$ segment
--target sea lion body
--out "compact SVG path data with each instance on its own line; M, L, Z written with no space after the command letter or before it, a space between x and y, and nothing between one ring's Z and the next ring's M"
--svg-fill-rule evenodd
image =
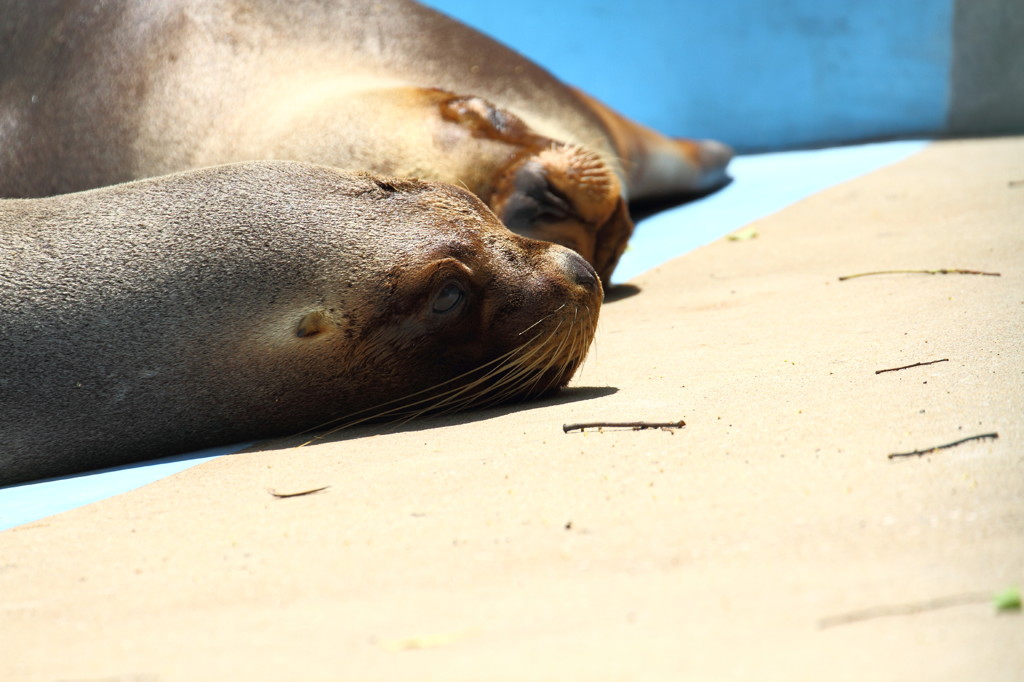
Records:
M0 485L151 458L223 443L298 432L320 425L398 414L452 409L538 395L565 384L584 357L596 324L602 289L590 265L566 248L513 235L470 193L447 185L383 178L294 162L256 162L217 167L45 199L0 201L0 478Z
M574 248L608 278L632 231L627 200L704 190L722 182L730 151L719 143L672 140L626 120L495 41L435 11L408 0L289 0L151 0L9 0L0 21L0 197L38 197L87 189L135 179L249 159L288 159L463 185L476 194L514 231Z

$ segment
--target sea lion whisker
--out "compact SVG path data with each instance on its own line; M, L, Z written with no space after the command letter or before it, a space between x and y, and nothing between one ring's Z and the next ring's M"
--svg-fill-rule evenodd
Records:
M490 369L487 374L480 377L473 382L452 392L456 394L464 393L480 385L488 382L495 377L499 377L499 382L494 386L499 386L508 381L509 375L516 371L528 360L534 356L543 354L546 341L542 343L533 343L541 334L537 334L529 341L519 346L511 353L507 355L502 363ZM456 397L450 393L450 397Z
M568 355L569 360L566 364L567 373L575 375L587 360L588 356L589 339L593 336L593 331L590 325L579 324L574 331L572 351Z
M589 348L596 344L596 324L590 323L591 324L582 325L577 329L576 338L576 348L571 356L579 359L579 363L576 371L583 367L590 359ZM592 322L593 318L589 306L583 304L583 308L587 314L587 320Z
M429 411L437 414L437 408L442 408L442 414L460 410L466 405L496 404L504 401L519 391L521 387L520 377L529 376L535 364L534 358L545 354L547 341L557 333L558 325L543 342L523 344L517 348L520 353L513 357L509 357L506 362L460 390L455 390L443 395L439 404L435 404ZM485 391L472 392L481 385L486 385ZM495 376L499 377L496 383L489 383Z
M439 412L430 409L432 414L452 414L463 410L468 407L484 408L504 403L512 396L520 392L518 384L513 384L510 380L503 383L504 390L496 393L493 386L480 392L461 396L458 401L450 401L448 405ZM527 393L522 397L528 397Z
M535 358L530 358L530 362L521 364L515 373L510 373L500 386L494 387L494 399L499 402L507 399L518 392L525 395L537 395L536 388L547 372L557 360L557 354L546 351L542 354L537 353ZM545 343L553 337L558 331L557 326ZM544 359L547 355L547 363L542 366Z
M513 383L523 374L529 371L531 357L543 353L543 344L538 344L534 346L522 347L528 351L510 359L505 363L458 391L453 391L446 395L438 407L454 407L445 412L457 411L464 405L477 404L482 397L486 397L488 404L505 400L516 391L502 393L502 389ZM479 386L485 386L484 391L474 392ZM490 383L494 376L498 378L496 383Z
M349 420L297 446L302 448L341 430L370 421L378 421L389 415L399 416L391 424L404 424L426 414L438 415L455 413L469 407L487 407L504 402L517 394L526 397L546 392L558 382L558 376L551 377L549 385L538 391L538 386L548 372L558 363L560 354L567 341L585 347L586 340L579 325L574 324L578 320L579 310L577 306L567 333L563 334L554 352L549 350L549 342L558 334L564 323L560 320L541 342L541 333L536 334L525 342L496 358L458 376L417 392L363 411L365 415L346 415ZM438 388L480 372L485 369L485 373L466 383L459 384L439 393L435 392ZM409 399L427 393L423 398L408 403ZM399 403L388 409L379 409L394 403ZM562 310L567 304L563 303L555 312ZM551 317L552 313L541 320Z
M522 347L532 344L541 334L537 334L523 344L481 365L456 376L415 392L327 421L299 432L294 435L302 435L325 428L339 421L355 417L368 412L376 412L382 408L395 403L402 403L397 409L401 409L405 406L409 406L408 399L424 394L428 394L447 384L455 383L492 365L498 365L519 351ZM432 400L435 396L431 395L418 402L424 402ZM376 418L374 417L360 418L360 422ZM387 412L380 413L381 417ZM457 388L461 388L461 384Z
M574 340L575 346L570 356L579 360L579 366L582 366L589 358L588 348L596 342L595 332L596 330L596 324L590 309L585 303L575 309L579 314L581 306L586 315L585 320L582 320L575 330Z
M467 405L492 405L504 402L514 395L519 392L523 379L529 374L529 365L516 365L508 372L502 374L496 383L486 386L479 392L461 396L452 396L459 398L459 402L449 401L449 412L458 410Z
M541 380L559 361L562 356L562 350L566 343L573 335L573 328L575 325L575 315L574 318L569 324L569 328L566 333L562 335L558 345L553 352L549 354L547 364L537 373L536 377L530 386L530 390L534 390Z
M407 419L402 419L403 423L409 420L428 413L435 414L446 414L457 411L461 406L475 404L475 399L482 393L476 389L487 384L487 379L494 375L492 373L433 397L429 402L429 405L409 414ZM416 405L421 405L425 401L418 401Z
M534 384L539 383L540 378L547 374L560 363L563 367L568 363L577 359L585 348L579 348L576 342L580 328L578 324L578 306L574 311L573 319L568 322L568 327L562 335L557 347L548 356L547 364L543 366L537 374L537 379Z
M365 422L376 421L393 414L401 414L421 404L428 403L430 407L412 414L411 419L429 412L434 412L439 400L443 404L483 383L501 371L516 354L528 349L532 352L537 352L535 342L541 335L536 334L521 345L477 367L452 378L418 391L357 412L333 419L296 434L300 435L324 429L340 421L346 420L341 424L330 428L298 446L303 447L316 442L337 432ZM440 394L434 393L440 387L457 382L481 371L489 367L487 373L466 384L459 384ZM411 398L425 394L419 401L407 402ZM389 409L381 409L396 404Z
M546 391L548 387L538 390L541 383L547 377L552 380L549 376L549 372L556 366L557 361L557 357L551 357L543 367L532 367L530 372L523 379L523 387L529 394L540 394Z
M568 304L564 303L555 310L540 318L522 331L517 335L521 335L529 331L538 325L542 323L563 309L566 305Z
M458 412L470 406L479 407L486 407L504 400L508 396L494 396L494 391L508 383L510 379L506 370L510 365L515 369L518 358L513 358L507 363L493 369L487 374L468 383L451 389L446 392L415 403L402 405L390 412L403 412L418 404L429 403L426 407L406 413L399 419L392 423L403 424L427 414L442 415ZM499 379L497 384L487 385L489 380L497 375ZM378 419L381 415L375 415L365 419ZM476 390L482 386L486 387L482 390Z

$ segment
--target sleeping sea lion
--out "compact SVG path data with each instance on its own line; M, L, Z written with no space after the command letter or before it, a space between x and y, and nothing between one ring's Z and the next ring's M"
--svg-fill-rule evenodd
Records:
M0 197L41 197L218 164L255 159L288 159L463 185L479 197L515 232L575 248L607 281L633 230L626 201L707 190L723 182L731 150L713 141L673 140L622 117L511 50L444 15L409 0L159 0L8 0L0 17Z
M297 432L314 427L473 407L545 394L565 384L581 363L592 340L603 293L594 269L571 249L511 234L472 193L448 185L352 173L303 163L278 161L232 164L49 198L0 201L0 485L126 463L226 443Z

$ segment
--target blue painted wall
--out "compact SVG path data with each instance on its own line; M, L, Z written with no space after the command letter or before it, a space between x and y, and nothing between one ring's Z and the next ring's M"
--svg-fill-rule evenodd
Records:
M742 150L764 150L893 137L936 134L947 130L955 0L724 0L714 3L689 1L521 0L513 4L455 0L427 0L427 3L491 35L547 67L559 77L595 95L627 115L673 135L722 139ZM991 4L1007 12L1024 5L1020 0L963 0Z

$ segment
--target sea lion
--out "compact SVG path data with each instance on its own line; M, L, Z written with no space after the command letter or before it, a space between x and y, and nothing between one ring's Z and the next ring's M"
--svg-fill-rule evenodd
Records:
M723 182L731 151L713 141L673 140L622 117L506 47L444 15L409 0L249 0L163 0L154 3L129 0L7 0L0 21L0 196L36 198L201 167L251 159L289 159L462 185L480 197L515 232L575 248L607 281L633 230L626 201L707 190Z
M278 161L226 165L50 198L0 202L0 485L114 465L210 446L377 418L450 410L536 396L564 386L582 361L592 340L603 293L594 269L571 249L511 234L473 194L449 185L358 174L303 163Z

